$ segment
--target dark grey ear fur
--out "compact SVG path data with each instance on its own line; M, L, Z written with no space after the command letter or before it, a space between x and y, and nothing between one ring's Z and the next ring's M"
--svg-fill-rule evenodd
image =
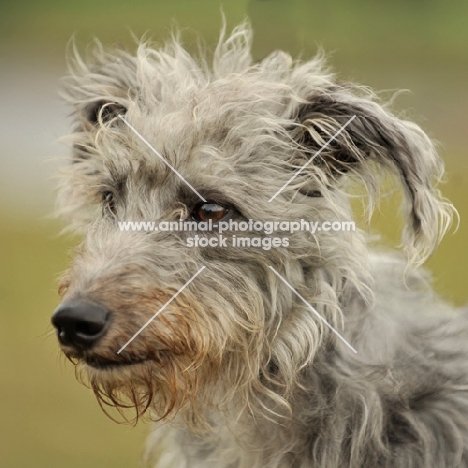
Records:
M399 176L406 196L404 211L408 223L404 233L404 242L412 261L418 263L423 262L436 246L450 225L454 210L451 204L444 201L435 185L443 175L444 167L430 139L416 124L397 118L376 101L374 96L365 89L350 85L337 85L327 90L310 93L306 102L299 106L296 118L300 125L295 128L293 137L314 160L314 166L321 169L333 177L350 172L356 173L372 188L375 176L371 169L373 162L385 167ZM316 152L339 131L354 115L354 118L338 136L314 159Z
M114 119L119 115L125 115L127 109L122 105L114 102L110 102L103 100L99 100L85 107L83 111L84 117L85 120L94 126L107 123Z

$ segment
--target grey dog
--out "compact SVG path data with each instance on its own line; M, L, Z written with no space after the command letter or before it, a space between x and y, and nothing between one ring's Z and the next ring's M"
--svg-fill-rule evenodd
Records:
M65 85L65 97L74 108L73 158L62 174L58 209L84 237L70 269L64 274L59 287L62 302L52 319L63 351L76 365L77 373L94 391L103 410L113 406L129 419L128 408L154 422L145 462L161 468L468 468L468 327L466 314L452 309L431 291L426 274L419 268L436 247L457 213L435 188L445 171L431 141L416 124L396 117L368 88L338 81L320 57L296 63L287 53L275 52L258 63L251 60L251 29L241 24L229 36L223 33L210 61L204 53L194 58L183 48L177 35L160 49L141 42L135 55L123 50L106 50L98 45L86 60L75 55ZM365 187L369 212L377 200L382 174L393 175L403 189L403 253L379 252L369 247L371 241L362 230L276 232L279 242L267 248L252 241L267 234L250 229L241 233L253 244L242 248L232 243L237 232L229 227L224 233L226 245L188 246L194 232L120 228L122 222L158 221L206 223L261 221L296 222L301 219L332 223L354 221L350 201L353 183ZM205 230L197 235L209 241L219 234Z

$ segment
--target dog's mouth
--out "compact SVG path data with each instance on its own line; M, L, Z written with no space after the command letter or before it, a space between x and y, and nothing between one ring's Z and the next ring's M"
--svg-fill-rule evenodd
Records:
M129 368L129 367L147 364L151 362L156 363L161 363L164 354L166 350L160 350L151 354L145 353L132 353L125 350L122 354L112 353L110 358L108 353L89 352L72 349L62 349L62 350L69 361L76 365L83 365L93 369L102 371L107 370Z
M149 361L149 358L132 358L125 360L114 360L105 358L98 356L91 356L81 359L85 364L95 369L100 370L109 370L138 365Z
M134 366L146 363L154 359L147 356L134 356L128 355L119 359L112 359L95 354L88 354L74 351L72 352L69 351L64 353L73 364L83 364L97 370L110 370Z

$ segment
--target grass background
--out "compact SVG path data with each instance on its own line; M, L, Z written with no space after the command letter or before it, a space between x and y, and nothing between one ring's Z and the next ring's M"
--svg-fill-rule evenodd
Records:
M440 150L447 163L447 182L442 191L460 211L462 221L458 233L449 235L429 263L436 289L457 305L466 304L468 298L467 275L468 164L467 147L468 4L464 1L416 0L321 2L310 0L205 0L101 1L61 2L57 0L17 1L3 0L0 21L0 77L2 110L0 123L0 467L30 468L123 467L138 466L147 427L118 426L102 414L89 390L75 382L72 367L61 358L49 322L51 313L57 305L56 278L69 262L68 251L77 240L58 236L61 224L48 218L52 209L53 185L49 178L54 169L42 161L67 154L67 148L46 144L68 128L67 113L56 101L57 78L65 72L65 47L72 34L82 46L96 35L106 43L131 43L130 30L139 36L147 32L158 41L164 40L175 22L185 29L184 37L188 48L195 48L196 33L201 34L208 45L216 42L222 8L231 27L249 15L255 31L254 55L259 58L278 47L306 57L322 47L331 54L331 62L342 79L353 80L383 90L408 89L412 91L397 98L396 108L407 110L440 144ZM380 231L385 242L394 245L398 241L401 222L395 214L398 195L388 195L373 219L373 228Z

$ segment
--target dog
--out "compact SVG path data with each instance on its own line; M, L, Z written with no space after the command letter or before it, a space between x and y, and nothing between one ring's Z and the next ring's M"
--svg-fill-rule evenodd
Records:
M70 269L60 278L59 291L62 301L52 318L63 353L75 363L78 376L91 387L104 411L114 406L129 421L144 417L153 422L145 464L165 468L468 468L468 314L450 307L431 290L429 277L421 267L449 228L457 211L437 190L445 169L431 141L417 124L399 118L367 87L338 81L321 54L309 61L296 61L280 50L255 63L250 56L252 30L244 23L228 34L224 30L211 57L189 55L177 35L160 49L141 42L136 53L97 46L86 60L75 54L64 87L64 97L74 108L73 156L62 172L58 211L83 238ZM377 202L383 176L393 176L403 189L403 252L379 250L363 229L333 231L324 227L355 222L350 202L353 183L365 187L368 212ZM122 229L122 222L138 224L149 221L172 223L174 229ZM315 222L324 229L282 231L280 227ZM268 223L277 228L275 240L265 242L269 235L254 227ZM193 232L174 228L184 222L200 227L196 244Z

